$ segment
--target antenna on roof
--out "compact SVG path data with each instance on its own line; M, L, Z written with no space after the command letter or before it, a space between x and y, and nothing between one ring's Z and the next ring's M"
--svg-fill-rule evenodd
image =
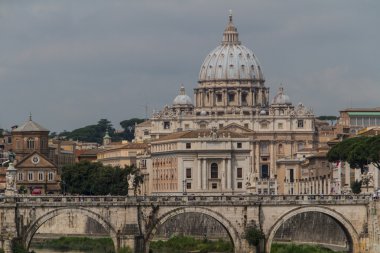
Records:
M30 111L29 117L29 121L32 121L32 113Z

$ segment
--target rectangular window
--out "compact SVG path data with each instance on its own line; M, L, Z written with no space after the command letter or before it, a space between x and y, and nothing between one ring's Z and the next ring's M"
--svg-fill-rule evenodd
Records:
M237 184L237 188L240 189L242 189L242 182L238 182Z
M28 181L33 181L33 172L28 172Z
M42 172L38 172L38 181L43 181L44 179L44 173Z
M242 172L242 168L237 168L237 178L242 178L243 176Z
M223 128L223 124L219 124L219 128Z
M149 131L148 130L144 130L144 134L145 136L149 135Z
M170 129L170 122L166 121L164 123L164 129Z
M189 129L190 128L189 124L185 124L184 127L185 129Z
M249 129L249 125L250 124L246 123L244 125L245 128Z
M376 119L377 118L373 117L368 118L370 119L370 124L371 126L375 126L376 124Z
M19 181L23 181L24 180L23 177L23 173L19 172L18 175L18 179Z
M186 143L186 149L191 149L191 143Z
M186 185L186 189L191 189L191 183L187 183Z
M54 177L54 173L53 172L49 172L48 175L48 181L53 181Z
M192 177L192 173L191 168L186 168L186 177L187 179L191 179Z
M217 98L217 102L222 102L222 94L217 94L216 97Z
M293 183L294 181L294 169L289 169L289 174L290 182Z
M267 164L263 164L262 166L261 164L260 173L260 177L263 179L268 179L269 177L269 165Z
M363 119L363 123L365 127L369 126L369 118L368 117L364 117Z
M269 143L267 142L261 142L260 145L260 154L268 154L269 152Z
M302 120L297 120L297 127L299 128L303 128L304 126L304 121Z
M283 129L283 123L278 123L278 129Z
M230 102L234 102L235 98L235 94L233 93L229 93L228 96L228 101Z
M247 103L247 94L245 93L244 92L241 96L242 101L243 105L246 105Z
M242 148L242 143L238 142L240 143L237 143L237 148Z
M212 183L212 189L217 189L217 183Z

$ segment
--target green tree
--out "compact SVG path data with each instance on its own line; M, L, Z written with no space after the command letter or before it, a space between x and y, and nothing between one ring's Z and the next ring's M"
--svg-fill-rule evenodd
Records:
M80 128L74 130L70 132L66 131L63 132L59 134L59 136L65 139L70 139L88 142L96 142L102 145L103 139L107 129L111 137L114 135L115 130L112 126L111 122L109 120L105 119L100 119L96 125L90 125Z
M135 125L143 122L144 120L145 119L135 118L130 118L132 119L125 120L120 122L121 127L124 129L123 133L121 134L123 139L130 141L133 139L134 139Z
M142 181L139 178L139 170L133 166L129 166L124 168L117 167L105 166L101 163L92 163L88 161L83 161L73 165L64 166L62 174L62 189L71 194L92 195L128 195L128 180L131 175L136 175L134 178L133 187L137 190Z
M380 169L380 136L378 135L372 137L367 140L368 152L368 157L370 161L376 168Z
M254 225L255 226L250 226L246 228L245 233L245 239L248 241L249 245L253 246L256 248L256 252L259 252L259 246L261 241L265 239L265 235L264 234L258 226Z
M362 182L357 180L356 181L351 183L351 189L354 194L359 194L361 191Z
M346 139L331 148L327 154L327 158L329 162L345 161L349 163L351 168L357 168L361 170L361 173L364 173L366 171L367 167L371 162L369 158L369 149L368 145L369 137L356 137L352 138Z

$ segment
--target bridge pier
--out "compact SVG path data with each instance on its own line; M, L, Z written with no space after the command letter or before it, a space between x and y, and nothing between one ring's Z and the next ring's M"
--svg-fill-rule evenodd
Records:
M11 239L7 239L3 241L3 243L2 247L4 251L4 253L13 253L12 248L12 241Z
M115 245L116 252L123 248L127 248L127 247L131 249L133 253L134 251L135 253L135 249L138 248L136 244L137 244L137 240L136 240L135 236L131 235L119 235L117 239L117 245Z

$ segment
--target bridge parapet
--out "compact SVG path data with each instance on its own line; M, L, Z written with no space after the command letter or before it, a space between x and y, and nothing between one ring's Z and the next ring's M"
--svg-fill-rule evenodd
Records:
M34 204L52 203L71 204L88 204L92 203L116 205L122 204L123 205L149 205L153 204L166 205L219 205L260 205L281 205L298 204L302 205L319 204L332 204L336 205L343 204L367 204L372 200L371 195L182 195L160 196L80 196L56 195L28 196L19 195L14 197L4 197L0 199L0 203Z

